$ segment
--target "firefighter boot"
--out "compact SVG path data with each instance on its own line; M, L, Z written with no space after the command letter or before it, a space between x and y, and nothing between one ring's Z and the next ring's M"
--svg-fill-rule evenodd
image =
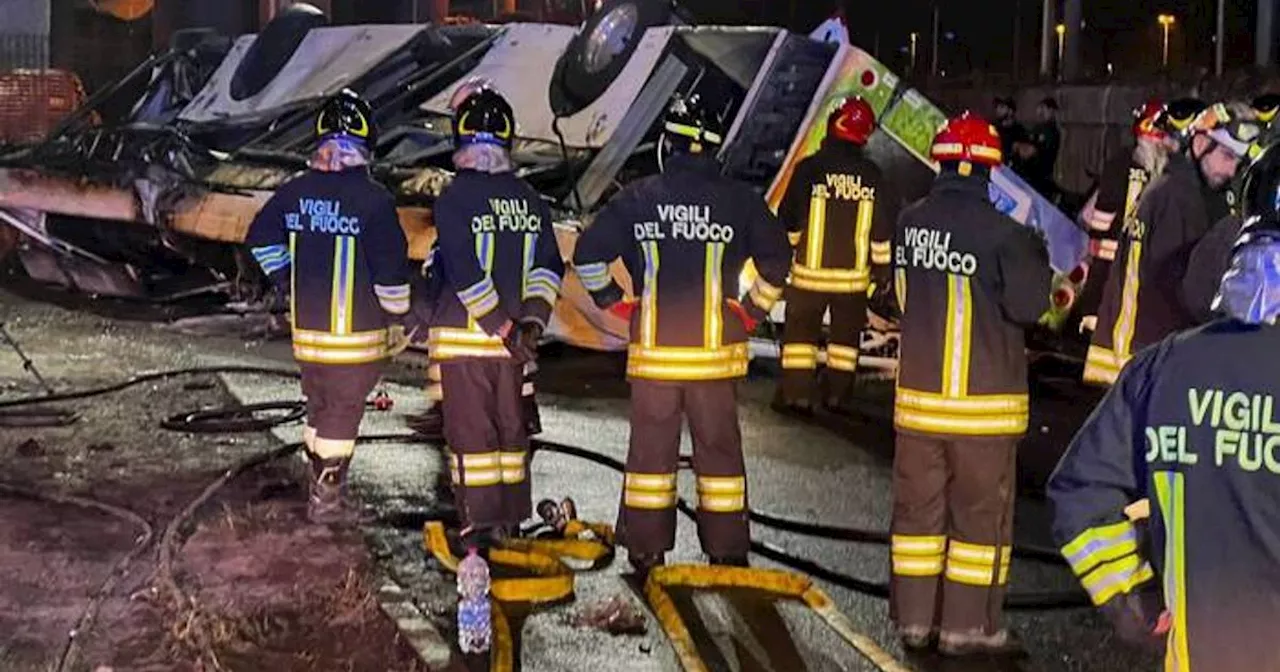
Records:
M311 480L309 485L308 520L317 524L354 523L358 516L347 499L347 476L351 458L340 458L322 459L312 454L308 456L310 461Z
M924 626L905 626L898 628L898 636L904 649L918 651L926 649L933 645L937 637L937 630Z
M944 631L940 633L938 648L939 653L946 656L957 657L980 655L1009 656L1022 655L1024 651L1018 638L1005 628L989 635L982 630L960 631Z
M530 395L522 398L522 402L527 435L531 437L540 434L542 430L540 418L540 413L535 396Z
M634 554L629 554L629 562L634 570L637 582L642 586L646 583L648 575L654 568L665 564L665 554L661 553L638 553Z

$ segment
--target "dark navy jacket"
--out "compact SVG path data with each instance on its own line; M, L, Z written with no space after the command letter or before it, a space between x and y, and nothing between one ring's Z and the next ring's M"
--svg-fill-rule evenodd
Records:
M280 186L253 220L245 240L265 273L279 284L290 286L294 355L298 361L329 364L359 364L383 359L387 353L387 326L402 319L410 307L409 269L406 238L398 219L393 196L359 167L337 172L310 171Z
M1280 415L1280 327L1250 325L1234 320L1222 320L1168 337L1137 354L1121 372L1116 383L1074 439L1049 482L1048 493L1055 506L1054 535L1075 572L1098 605L1153 581L1161 582L1172 621L1164 669L1182 671L1242 672L1280 669L1276 640L1280 611ZM1151 519L1144 534L1121 513L1127 505L1145 497L1151 501Z

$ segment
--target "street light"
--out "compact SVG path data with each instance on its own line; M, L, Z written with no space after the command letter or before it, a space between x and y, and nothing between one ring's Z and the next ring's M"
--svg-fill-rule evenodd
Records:
M1166 14L1161 14L1157 16L1158 23L1162 26L1163 32L1163 55L1162 57L1163 67L1168 68L1169 34L1170 28L1175 22L1175 16Z
M1059 68L1061 68L1061 63L1063 59L1064 51L1065 29L1065 24L1059 22L1055 27L1055 31L1057 35L1058 56Z

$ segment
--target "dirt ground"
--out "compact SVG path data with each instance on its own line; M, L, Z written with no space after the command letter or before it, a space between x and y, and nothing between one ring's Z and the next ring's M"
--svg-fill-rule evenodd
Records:
M302 465L296 455L246 471L191 512L184 511L232 465L280 445L268 434L201 435L162 430L159 422L172 414L228 404L233 399L217 377L205 375L166 380L91 399L53 405L80 414L74 423L61 427L19 427L0 409L0 608L0 670L15 672L54 670L283 670L408 671L425 670L372 598L380 580L359 531L312 526L303 519ZM122 323L0 294L0 319L56 390L65 391L118 381L135 371L187 367L210 343L176 335L144 323ZM39 388L12 351L0 346L0 403L37 393Z

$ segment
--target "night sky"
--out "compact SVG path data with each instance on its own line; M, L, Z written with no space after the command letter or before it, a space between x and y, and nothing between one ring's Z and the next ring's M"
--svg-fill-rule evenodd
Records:
M995 75L1013 74L1015 25L1019 27L1020 74L1033 76L1039 67L1039 36L1042 2L1038 0L895 0L892 12L886 12L884 0L680 0L704 22L764 23L784 25L796 30L809 30L842 3L845 7L854 43L872 52L879 36L879 57L889 66L906 71L910 57L901 51L912 31L920 32L917 55L918 72L925 75L929 66L933 6L939 5L941 34L954 33L954 40L942 39L938 66L950 76L964 76L980 70ZM1170 68L1213 67L1217 0L1151 0L1144 2L1083 2L1085 28L1082 33L1081 56L1086 75L1104 75L1110 62L1116 77L1143 77L1160 68L1162 31L1155 18L1160 12L1174 14L1177 22L1170 31ZM1258 0L1225 0L1225 66L1228 70L1252 64L1254 48L1253 24Z

